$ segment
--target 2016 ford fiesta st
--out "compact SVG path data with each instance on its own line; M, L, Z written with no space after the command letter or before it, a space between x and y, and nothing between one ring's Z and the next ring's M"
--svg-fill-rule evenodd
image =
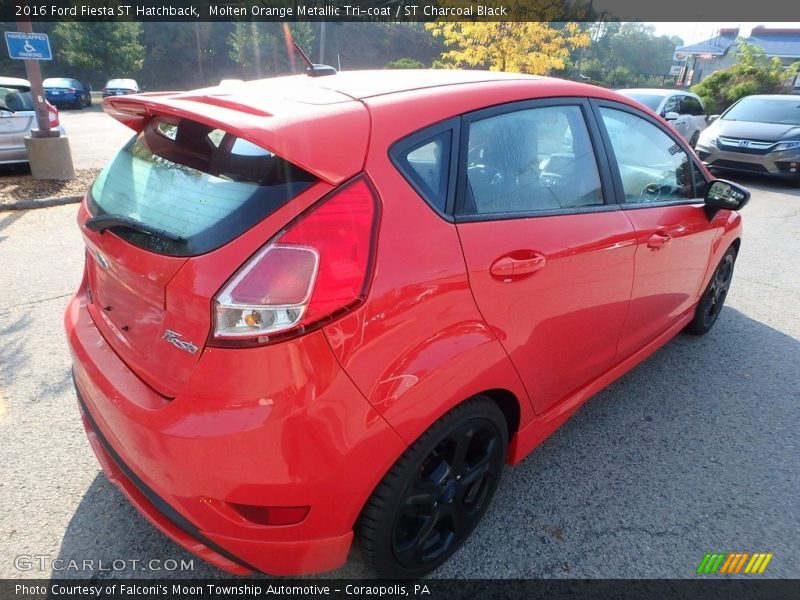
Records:
M77 215L87 252L84 278L65 315L80 406L89 440L106 474L156 527L189 550L227 571L299 574L342 566L355 539L368 563L382 576L417 577L437 568L463 543L488 508L506 463L518 463L596 392L638 364L683 329L702 335L713 326L726 297L742 235L739 210L749 199L748 191L712 177L678 134L654 114L623 96L589 85L520 75L453 71L394 71L280 78L190 92L107 98L105 110L137 132L93 183Z

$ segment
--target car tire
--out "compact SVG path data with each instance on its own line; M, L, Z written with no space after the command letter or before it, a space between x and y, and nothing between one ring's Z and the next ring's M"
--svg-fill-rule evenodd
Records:
M476 396L454 408L437 421L404 452L378 485L362 511L357 526L361 552L365 562L382 578L417 578L433 571L442 564L459 548L479 522L489 505L500 481L508 443L508 428L503 413L491 399L485 396Z
M731 246L724 254L703 294L700 299L696 308L694 317L684 331L694 335L704 335L713 327L723 307L732 279L737 253L736 247Z

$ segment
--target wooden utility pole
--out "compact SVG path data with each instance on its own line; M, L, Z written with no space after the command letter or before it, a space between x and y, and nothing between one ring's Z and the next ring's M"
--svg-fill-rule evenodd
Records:
M43 88L43 80L40 65L38 60L31 59L23 61L25 66L27 77L30 82L37 122L37 128L31 131L32 137L59 137L60 131L51 129L46 101ZM33 33L31 21L27 18L18 19L18 31L25 33Z

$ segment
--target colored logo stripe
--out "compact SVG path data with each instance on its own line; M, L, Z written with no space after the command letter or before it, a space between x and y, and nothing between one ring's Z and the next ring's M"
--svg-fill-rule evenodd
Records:
M712 574L716 573L725 574L736 574L740 573L751 574L762 574L773 557L773 553L731 553L727 554L717 553L706 553L696 571L699 574Z

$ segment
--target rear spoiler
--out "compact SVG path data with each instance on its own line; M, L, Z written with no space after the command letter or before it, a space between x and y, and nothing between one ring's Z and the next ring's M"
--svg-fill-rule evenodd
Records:
M265 101L259 97L257 105L246 102L240 97L225 93L152 92L133 96L107 97L103 102L104 112L135 131L141 131L150 119L157 115L191 119L228 131L257 145L264 147L330 184L336 185L354 176L363 169L370 131L370 117L363 104L353 101L318 104L280 98Z

